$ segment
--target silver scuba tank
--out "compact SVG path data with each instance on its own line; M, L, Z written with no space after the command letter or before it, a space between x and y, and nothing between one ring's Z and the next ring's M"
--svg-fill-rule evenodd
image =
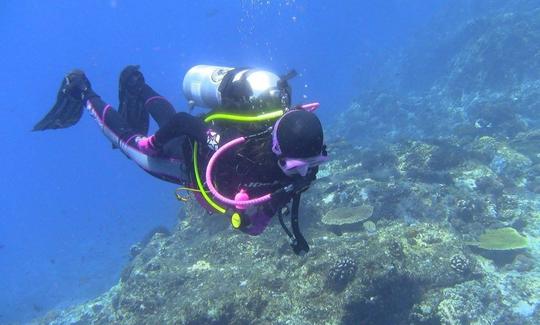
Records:
M219 89L221 82L228 71L233 70L233 68L207 65L198 65L191 68L186 74L183 81L183 91L186 98L191 106L196 106L206 108L213 108L221 105L221 96Z
M198 65L191 68L186 74L183 81L183 92L191 106L197 106L207 108L215 108L223 105L224 94L220 94L220 86L224 78L228 72L235 68L227 67L204 65ZM244 83L250 93L247 99L250 106L259 105L271 101L279 100L283 94L280 85L280 77L273 73L268 71L257 69L243 69L235 72L228 82L235 84L240 83Z

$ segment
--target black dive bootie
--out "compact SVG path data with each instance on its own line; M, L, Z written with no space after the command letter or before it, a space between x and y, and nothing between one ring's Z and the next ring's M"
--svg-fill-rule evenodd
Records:
M143 90L146 86L144 76L139 70L139 65L129 65L122 70L119 79L119 112L120 114L134 131L139 134L147 135L149 126L149 114L145 107L145 100L142 95Z

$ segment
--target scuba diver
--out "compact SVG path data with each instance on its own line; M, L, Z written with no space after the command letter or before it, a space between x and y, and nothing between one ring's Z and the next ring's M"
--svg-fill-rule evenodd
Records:
M181 189L193 192L199 203L209 211L227 216L233 227L251 235L257 235L263 232L273 216L277 214L281 225L288 236L294 252L299 255L308 252L309 246L299 229L298 220L301 193L305 191L316 178L318 166L328 160L321 122L313 112L320 104L314 103L291 107L291 89L287 81L297 74L293 71L282 77L266 70L198 65L188 71L183 82L183 91L190 106L190 112L176 112L172 105L148 85L138 66L131 65L124 68L119 77L119 110L115 110L94 91L84 72L75 69L63 79L54 105L49 113L33 127L33 131L71 127L79 121L85 106L95 119L107 138L130 159L153 176L185 187ZM198 116L189 114L195 106L211 109L209 113ZM150 115L156 122L159 130L148 136ZM291 216L291 231L286 225L283 218L289 212ZM177 191L177 198L184 199Z

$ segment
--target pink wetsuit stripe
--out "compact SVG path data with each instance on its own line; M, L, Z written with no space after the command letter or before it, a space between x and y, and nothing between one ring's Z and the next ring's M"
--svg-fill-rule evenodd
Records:
M105 117L108 112L111 108L111 106L112 105L108 104L104 107L101 119L103 124L105 125Z
M135 138L141 135L137 134L134 134L125 141L126 144L131 146L139 151L140 151L137 146L133 145L130 145L130 142Z
M148 98L145 103L144 105L147 105L152 101L156 99L162 99L166 101L166 99L164 97L160 96L155 96Z

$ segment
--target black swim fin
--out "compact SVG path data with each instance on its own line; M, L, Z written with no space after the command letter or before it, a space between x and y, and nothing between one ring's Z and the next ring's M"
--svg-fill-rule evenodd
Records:
M141 95L145 82L144 76L139 70L139 65L127 65L122 71L119 78L119 113L133 130L137 133L145 135L148 133L149 125L149 114L144 105L145 103Z
M84 107L82 98L75 97L70 93L70 89L73 88L73 83L70 77L81 74L86 79L83 72L76 70L63 79L62 83L57 95L57 100L48 114L33 127L32 131L37 131L53 129L67 128L77 123L80 119L82 115Z

